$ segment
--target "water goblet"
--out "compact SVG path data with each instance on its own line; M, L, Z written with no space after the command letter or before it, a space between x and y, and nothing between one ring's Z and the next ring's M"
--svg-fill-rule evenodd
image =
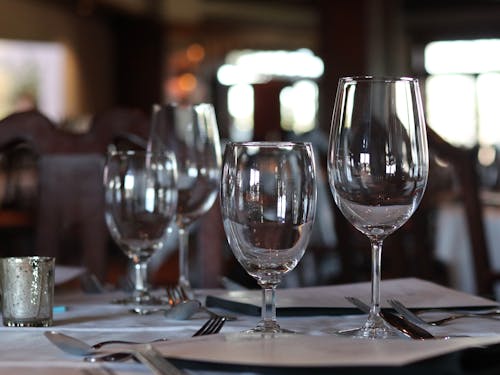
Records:
M177 160L178 180L178 200L176 222L179 238L179 276L178 283L189 296L193 295L189 274L188 252L189 248L189 230L193 223L211 208L217 196L220 185L221 149L217 124L213 105L206 103L192 105L179 105L173 104L155 105L153 109L151 134L148 143L148 149L154 151L171 150L175 155Z
M286 333L291 331L281 328L276 319L275 289L284 275L294 269L303 255L310 237L316 211L316 180L314 159L311 143L273 142L247 142L245 143L229 143L225 150L221 183L221 203L224 228L228 242L236 258L249 275L255 278L262 289L262 318L256 327L246 332L252 333L267 334Z
M166 238L165 233L175 216L177 200L177 179L176 160L174 155L168 152L156 153L141 151L113 151L108 154L104 172L105 198L105 214L106 222L112 238L132 262L135 272L133 293L130 297L115 302L145 305L162 303L151 295L147 281L147 263L154 252L162 247Z
M372 268L371 287L371 308L366 322L363 327L343 333L363 338L384 338L399 337L398 333L384 322L380 315L381 253L384 239L403 225L411 216L419 205L425 190L429 169L426 129L418 80L409 78L344 77L339 82L332 118L327 165L330 186L336 203L342 213L353 226L369 238L371 245Z

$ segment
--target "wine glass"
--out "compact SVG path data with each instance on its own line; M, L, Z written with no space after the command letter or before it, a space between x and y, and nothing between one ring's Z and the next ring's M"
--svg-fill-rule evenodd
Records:
M346 333L357 337L376 338L395 338L398 334L384 322L380 315L381 252L384 239L399 228L409 219L420 203L426 186L428 173L428 153L425 122L418 80L410 78L345 77L339 81L333 113L329 143L328 164L329 183L336 203L342 213L353 226L369 238L372 252L371 307L367 320L363 327Z
M284 275L295 268L304 253L311 234L316 208L316 183L315 166L311 143L271 142L247 142L245 143L229 143L225 150L221 186L221 202L224 227L228 242L235 256L247 273L254 277L262 288L262 319L257 326L246 332L268 334L291 332L280 327L276 320L275 290Z
M153 109L151 134L148 143L148 149L153 151L162 150L170 150L175 153L177 161L178 179L178 199L176 223L179 236L179 278L178 283L188 295L193 296L189 277L188 256L189 242L189 230L191 225L211 208L217 196L220 185L221 149L217 124L214 109L211 104L203 103L195 105L179 105L173 104L155 105Z
M111 151L107 157L104 173L105 197L105 214L106 222L112 238L133 263L135 274L133 295L116 303L130 303L142 305L162 303L151 295L147 281L147 263L154 252L162 247L166 238L165 233L168 227L175 217L177 201L177 179L176 160L174 155L168 152L156 153L141 151Z

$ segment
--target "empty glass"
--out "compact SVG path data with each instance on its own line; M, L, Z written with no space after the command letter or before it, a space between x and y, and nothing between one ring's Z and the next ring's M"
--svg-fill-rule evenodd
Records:
M221 188L221 200L223 221L227 239L236 258L246 271L257 280L263 291L262 319L256 327L247 332L253 333L273 333L291 332L280 327L276 319L275 289L283 276L295 268L304 253L309 240L314 220L316 207L316 180L313 153L311 143L271 142L248 142L246 143L231 143L226 146L224 158Z
M381 252L384 239L403 225L411 216L418 206L425 191L428 173L428 153L425 123L419 86L417 79L405 78L346 77L341 79L338 86L331 127L329 151L327 163L330 184L336 204L350 223L370 239L372 254L372 270L371 309L365 326L347 333L357 337L376 338L396 337L400 335L384 322L380 315Z
M151 295L147 281L147 263L153 253L164 245L166 231L175 216L177 200L177 173L175 156L169 152L154 153L141 151L115 151L108 154L104 173L105 195L105 215L107 225L112 237L121 249L133 262L135 273L133 294L128 299L117 301L121 303L148 304L162 303Z
M178 199L176 223L179 236L179 278L178 283L188 294L192 295L191 284L189 278L188 256L189 244L189 230L192 224L212 207L220 187L221 149L217 124L214 109L211 104L204 103L195 105L180 105L170 104L154 106L152 118L152 127L147 149L154 151L161 151L168 150L174 153L177 159L178 177Z

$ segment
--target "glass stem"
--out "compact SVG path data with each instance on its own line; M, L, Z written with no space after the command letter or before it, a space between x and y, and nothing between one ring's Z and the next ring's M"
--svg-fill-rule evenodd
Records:
M179 285L188 289L190 289L189 274L188 256L189 246L189 233L188 228L183 228L179 227L178 231L179 239Z
M262 292L262 308L261 315L262 321L265 327L275 327L277 323L276 322L276 311L275 294L276 286L275 285L271 286L267 286L263 287Z
M383 240L377 239L370 239L371 244L372 256L372 270L371 291L371 307L369 317L369 319L372 319L379 315L380 311L380 292L381 270L381 256L382 250Z
M134 263L135 278L134 282L135 286L135 290L136 294L140 295L144 294L147 290L147 262L140 262L138 263Z

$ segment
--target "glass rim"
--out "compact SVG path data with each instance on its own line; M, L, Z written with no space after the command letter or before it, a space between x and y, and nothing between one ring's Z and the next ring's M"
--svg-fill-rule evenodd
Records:
M382 76L368 75L361 75L357 76L351 76L341 77L338 82L396 82L400 81L405 82L418 82L418 78L414 77L406 76L388 76L380 75Z
M152 106L154 111L163 108L169 108L185 110L199 108L214 108L214 105L210 102L204 102L186 103L171 101L173 102L159 103L154 103Z
M243 147L259 147L263 148L272 147L293 147L297 146L304 147L312 147L312 142L305 142L283 141L252 141L234 142L230 141L232 142L228 142L228 145Z
M170 156L174 154L173 151L167 150L159 150L155 151L149 150L142 150L140 149L136 150L132 149L128 149L126 150L110 150L106 153L109 157L116 156L133 156L135 155L139 156L146 155L166 155Z
M1 257L0 260L3 261L12 262L16 263L28 261L36 261L46 263L55 261L55 257L47 256L29 255L25 255L27 256L15 256Z

